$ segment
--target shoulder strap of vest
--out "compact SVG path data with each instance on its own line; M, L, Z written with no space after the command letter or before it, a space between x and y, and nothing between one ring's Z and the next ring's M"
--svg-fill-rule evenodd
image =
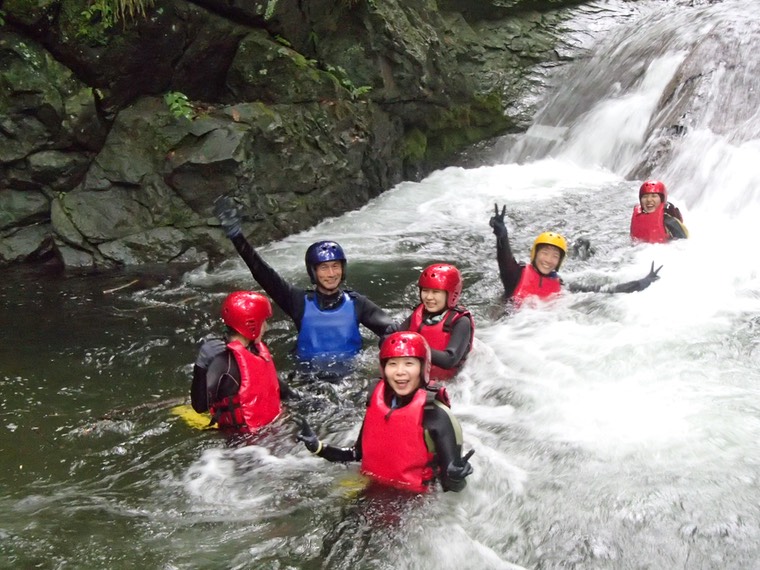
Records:
M459 318L464 317L470 318L472 324L472 317L469 311L465 308L461 306L457 306L449 310L444 320L443 327L443 331L447 333L451 332L454 324Z
M450 408L450 401L445 387L430 387L426 387L427 392L425 406L426 409L437 408L443 411L449 418L453 418L453 414ZM424 437L427 449L430 453L435 454L436 450L435 443L428 429L424 429ZM461 429L456 421L452 419L452 424L456 430L460 429L456 439L461 443Z
M425 407L433 406L437 401L449 408L451 407L450 400L446 388L443 386L433 385L435 386L426 386L426 396Z

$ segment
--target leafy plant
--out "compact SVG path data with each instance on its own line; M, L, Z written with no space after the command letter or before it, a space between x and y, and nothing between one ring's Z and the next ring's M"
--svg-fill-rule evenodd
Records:
M118 20L124 21L128 18L133 18L139 15L140 16L146 17L148 8L154 6L156 0L108 0L114 7L114 11Z
M124 22L129 18L134 18L139 15L145 17L148 9L154 5L155 0L93 0L88 7L80 13L82 20L79 25L77 36L87 38L96 43L103 44L107 43L107 34L119 21Z
M0 11L0 26L4 25L5 23L5 12L1 10Z
M352 99L356 99L372 90L372 87L368 85L360 86L355 86L349 77L345 69L340 66L333 66L328 64L325 68L326 71L336 77L340 83L351 95Z
M175 91L164 94L164 100L170 111L175 117L191 120L195 117L195 112L189 100L185 94Z
M265 10L264 19L266 20L270 20L274 14L278 1L279 0L268 0L267 5Z

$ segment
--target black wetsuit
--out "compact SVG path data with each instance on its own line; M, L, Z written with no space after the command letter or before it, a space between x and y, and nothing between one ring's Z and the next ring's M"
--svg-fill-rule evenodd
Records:
M287 282L263 260L242 234L232 237L233 243L241 257L250 270L253 277L256 281L273 300L295 323L296 328L300 331L305 308L305 302L306 294L314 295L320 310L331 310L340 306L344 301L343 292L347 293L353 300L358 321L380 337L393 322L385 312L363 295L351 290L339 290L329 296L315 290L309 291L292 285Z
M227 397L235 395L239 390L241 378L239 367L234 356L226 347L226 343L221 339L212 339L203 343L193 368L193 376L191 388L191 403L194 410L199 413L208 411L213 404ZM285 382L278 378L281 399L289 399L298 397ZM255 347L251 343L249 350L255 351Z
M425 406L423 414L423 428L430 436L435 445L435 459L437 467L435 471L444 491L451 491L458 492L464 489L466 485L466 479L453 479L447 476L447 468L452 462L461 463L462 440L461 429L457 420L452 415L437 404ZM324 444L318 455L332 462L341 462L362 461L362 428L356 442L353 447L343 448ZM414 393L402 399L398 407L402 407L410 402L414 398ZM392 442L389 442L389 453L392 449Z
M470 318L459 318L454 324L451 330L451 335L447 346L445 350L439 350L431 349L431 361L433 365L448 370L456 368L468 354L470 349L472 326ZM411 315L399 325L394 325L391 332L410 330L412 316ZM446 313L444 312L437 315L431 315L425 311L423 319L423 324L435 324L435 319Z
M524 265L517 262L512 252L508 237L497 237L497 256L500 278L504 287L507 298L511 299L522 275ZM645 279L636 280L616 285L587 285L576 283L566 284L560 279L561 283L571 292L594 292L617 293L629 293L644 290L650 283Z
M670 239L685 239L688 237L681 222L675 217L665 213L663 216L663 220L666 232L667 232Z

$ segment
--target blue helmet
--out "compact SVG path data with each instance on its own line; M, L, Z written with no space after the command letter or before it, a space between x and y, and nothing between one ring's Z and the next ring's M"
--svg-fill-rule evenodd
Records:
M316 284L316 277L314 269L317 264L329 261L340 261L343 269L341 282L346 279L346 267L347 259L340 245L333 241L321 241L311 244L305 253L305 261L306 269L312 284Z

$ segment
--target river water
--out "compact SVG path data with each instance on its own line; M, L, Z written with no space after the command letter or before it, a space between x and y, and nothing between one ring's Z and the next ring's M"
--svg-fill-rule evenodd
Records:
M463 301L477 317L476 346L463 372L449 389L475 469L465 491L412 499L391 493L364 493L356 465L334 465L312 456L294 441L295 426L284 419L250 441L227 441L215 431L192 428L171 410L189 394L191 366L200 338L219 329L216 312L227 291L253 286L248 272L235 258L216 267L149 268L96 277L56 277L26 268L6 270L0 288L0 568L357 568L361 569L664 568L760 568L760 336L760 257L754 249L760 197L757 51L760 5L730 0L722 3L642 3L598 42L588 59L565 70L528 135L478 168L444 168L418 183L404 182L361 209L260 249L285 278L304 284L303 252L310 242L327 237L341 242L349 257L349 283L401 320L414 304L419 269L434 261L456 262L466 279ZM662 278L644 292L628 295L576 294L505 317L488 219L495 203L506 204L513 249L525 258L534 237L547 228L592 241L591 258L569 257L562 271L565 281L608 283L644 277L654 260ZM377 374L377 349L369 335L359 372L338 385L300 385L305 398L294 405L330 443L349 444L358 435L365 389ZM690 229L690 240L664 245L631 245L628 238L629 213L636 201L642 163L667 184ZM287 354L295 336L292 325L277 311L266 338L284 375L294 368ZM702 73L688 105L660 100L671 80L698 64ZM659 127L682 125L680 137L665 143Z

